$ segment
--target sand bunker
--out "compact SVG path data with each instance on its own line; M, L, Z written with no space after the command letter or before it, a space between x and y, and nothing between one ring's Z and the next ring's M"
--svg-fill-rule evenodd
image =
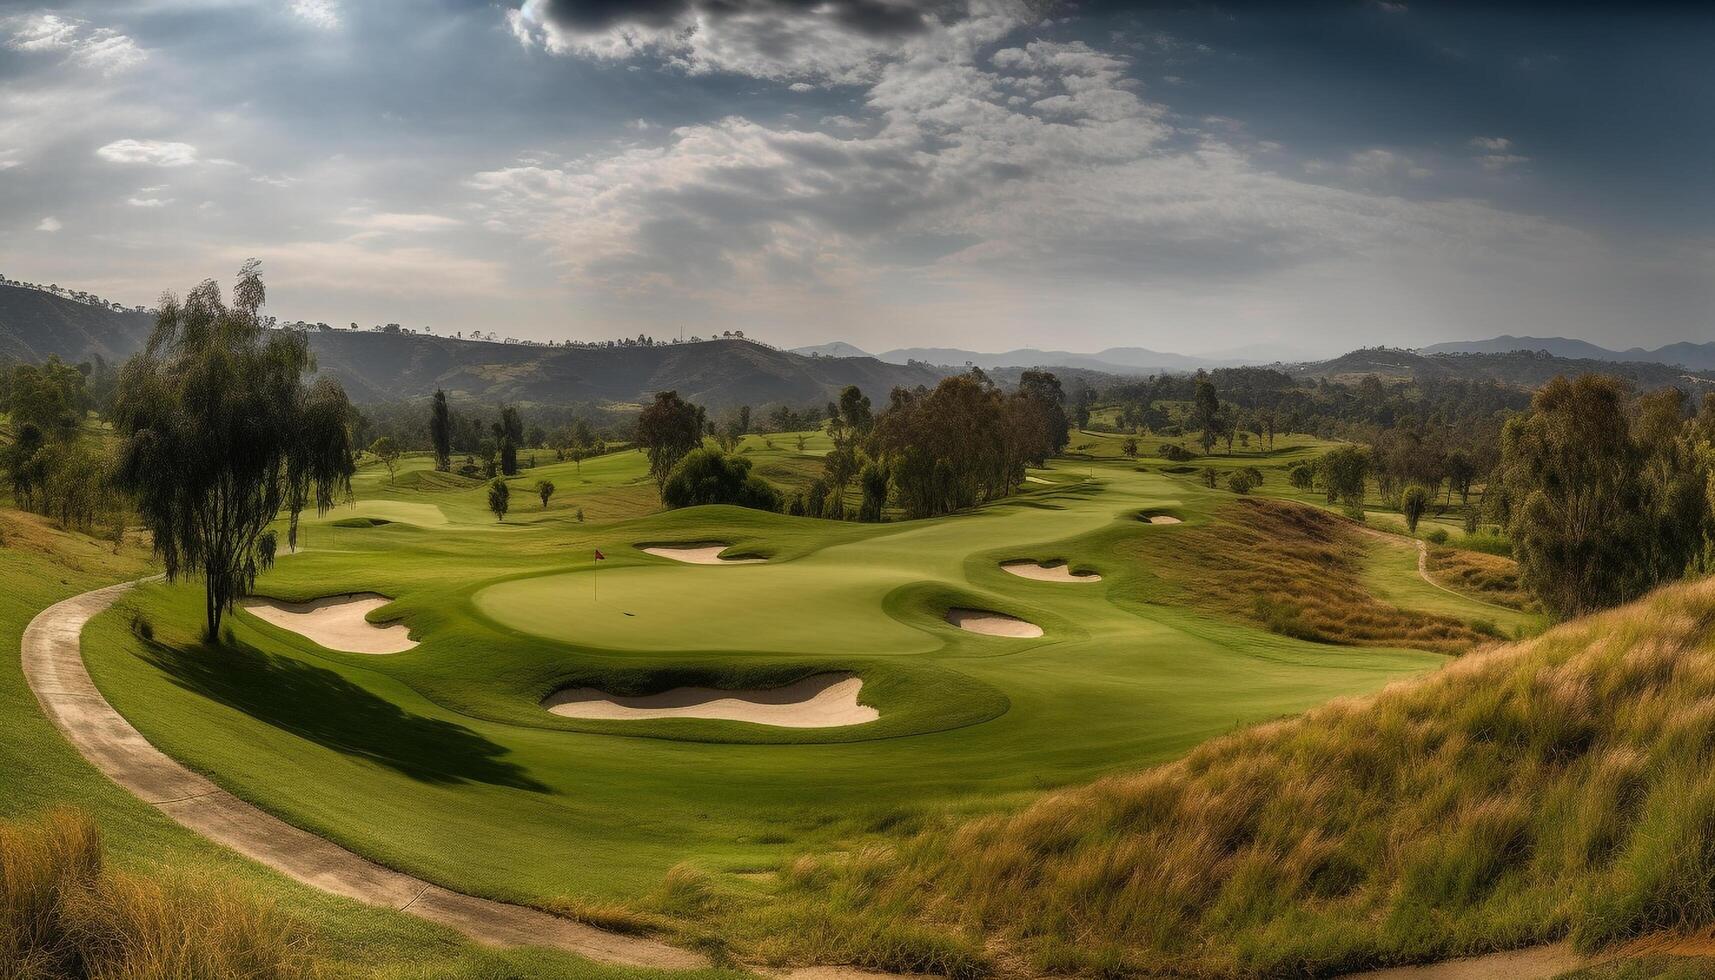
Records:
M557 715L582 719L639 720L666 718L692 718L733 721L788 728L820 728L864 724L879 718L877 709L857 702L862 679L850 673L823 673L777 688L757 690L725 690L702 687L683 687L643 696L618 696L590 687L571 688L551 695L542 705Z
M1158 514L1140 513L1137 518L1142 522L1157 525L1176 525L1182 523L1181 519L1167 514Z
M721 554L729 545L716 543L713 544L677 547L651 546L641 548L645 553L686 563L704 565L738 564L761 563L766 560L758 558L720 558Z
M1092 583L1099 582L1103 579L1099 574L1092 572L1074 573L1066 562L1055 562L1039 564L1029 560L1018 560L1001 563L1001 568L1011 574L1036 581L1069 583Z
M1029 638L1041 637L1044 632L1041 627L1018 618L995 612L964 608L952 608L947 611L945 619L952 625L964 630L985 635L1006 637Z
M405 624L375 625L366 621L366 614L391 602L391 598L373 593L360 593L328 597L300 603L261 598L245 600L242 604L247 611L273 625L299 634L328 649L362 654L394 654L412 649L419 644L409 638L409 629Z

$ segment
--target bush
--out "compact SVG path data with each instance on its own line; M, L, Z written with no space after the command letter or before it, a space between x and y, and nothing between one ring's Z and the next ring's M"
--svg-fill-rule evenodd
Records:
M61 980L77 978L244 977L254 980L286 980L315 975L300 929L271 905L223 886L177 879L155 880L106 868L99 832L87 815L61 808L27 824L0 824L0 972L0 976Z
M1172 462L1185 462L1194 458L1194 454L1175 443L1164 443L1156 450L1159 456Z
M1436 527L1430 530L1425 535L1425 539L1432 544L1441 545L1446 543L1449 538L1448 532L1443 528Z
M1229 474L1226 482L1229 489L1233 492L1239 494L1247 494L1261 483L1260 476L1253 470L1240 470Z
M1201 472L1201 479L1204 486L1211 489L1216 487L1218 476L1218 471L1212 467L1205 467Z
M776 511L781 509L781 494L763 478L750 474L751 462L743 457L726 453L716 448L702 448L687 453L671 470L662 489L662 498L667 507L674 508L712 504L730 504L761 510Z

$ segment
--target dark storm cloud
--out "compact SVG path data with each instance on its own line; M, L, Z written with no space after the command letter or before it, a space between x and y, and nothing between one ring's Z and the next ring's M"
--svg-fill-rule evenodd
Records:
M699 14L716 21L737 15L828 16L842 27L871 38L898 38L920 33L928 28L927 13L945 14L950 6L946 3L876 0L550 0L544 6L545 18L560 27L581 32L605 30L629 24L661 29Z

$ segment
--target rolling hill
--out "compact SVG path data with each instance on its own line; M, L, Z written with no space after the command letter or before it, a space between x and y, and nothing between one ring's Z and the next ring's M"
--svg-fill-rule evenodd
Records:
M1329 360L1288 366L1286 370L1295 377L1351 382L1364 377L1425 380L1433 378L1489 381L1535 389L1558 375L1571 376L1588 373L1603 373L1622 377L1641 387L1678 385L1697 393L1715 390L1715 372L1689 371L1681 366L1643 361L1622 361L1556 356L1544 350L1533 351L1520 349L1502 353L1436 353L1379 347L1356 350Z
M1680 342L1653 349L1633 347L1623 351L1612 350L1586 341L1560 337L1523 337L1503 335L1486 340L1441 343L1421 348L1419 352L1427 354L1460 353L1505 353L1517 351L1545 351L1557 357L1618 362L1642 362L1677 365L1696 370L1715 370L1715 343Z
M930 368L886 363L871 357L809 357L738 339L646 347L554 347L476 342L427 335L337 330L311 332L309 337L320 371L338 379L356 403L371 403L423 396L441 387L460 399L536 403L638 403L660 390L672 389L712 410L740 404L819 404L851 383L882 399L895 386L934 385L944 373ZM0 357L37 362L53 355L72 363L98 356L118 362L142 348L153 322L150 315L99 308L30 288L0 285Z

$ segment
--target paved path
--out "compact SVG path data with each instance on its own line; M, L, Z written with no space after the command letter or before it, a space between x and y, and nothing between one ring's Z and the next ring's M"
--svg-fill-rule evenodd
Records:
M124 595L133 584L122 584L78 595L46 609L28 625L21 644L24 675L47 715L84 757L115 782L191 830L312 887L370 904L387 906L458 931L475 940L492 945L550 947L609 964L670 969L694 969L711 965L705 956L650 939L620 935L537 910L457 893L384 867L251 806L158 751L110 705L94 685L81 658L80 635L85 624Z

